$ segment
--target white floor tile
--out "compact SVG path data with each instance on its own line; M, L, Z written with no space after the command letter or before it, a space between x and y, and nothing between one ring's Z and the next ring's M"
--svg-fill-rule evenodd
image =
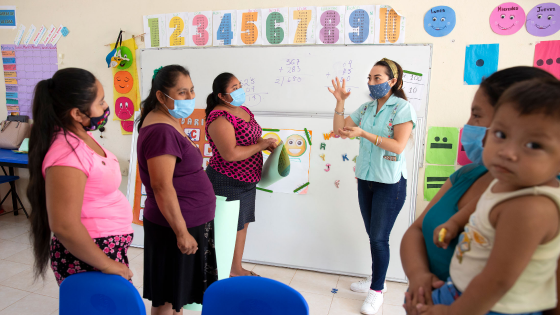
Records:
M11 288L3 286L0 286L0 310L2 310L13 304L26 296L31 294L32 293L28 292Z
M384 304L383 307L383 314L386 315L406 315L406 312L402 306L402 302L401 305L401 306L392 305L388 304Z
M32 268L31 265L27 265L19 263L16 263L4 260L0 260L0 282L13 276L25 270L29 271L30 273Z
M15 254L11 256L4 258L4 260L19 263L30 265L33 265L34 261L34 258L32 248L28 248Z
M289 285L297 271L296 269L293 269L278 267L262 265L256 265L253 269L254 272L262 277L269 278L283 283Z
M329 314L329 310L333 299L332 294L330 296L319 294L304 292L300 292L305 299L309 307L310 315L325 315Z
M357 282L363 279L361 278L349 277L345 276L341 276L338 282L337 287L338 291L335 296L338 298L342 298L349 299L358 300L363 302L367 296L367 292L365 293L358 293L350 290L350 286L353 282Z
M12 213L0 216L0 222L8 223L13 224L20 224L29 225L30 223L29 218L28 220L22 210L20 210L18 215L16 216Z
M130 262L133 259L137 258L139 255L143 255L145 249L133 247L129 247L127 252L127 256Z
M0 315L12 315L16 314L19 315L49 315L58 309L59 305L59 300L54 298L49 297L36 294L30 294L19 300L13 304L6 308L0 311Z
M13 255L26 249L30 247L29 246L24 244L14 242L6 240L0 240L0 259L3 259Z
M9 225L0 226L0 239L10 240L11 239L16 237L21 238L28 238L28 236L27 232L29 231L29 227L28 225L20 224L7 224Z
M298 270L295 275L290 284L291 287L301 292L306 292L326 295L328 296L332 295L333 288L336 288L338 282L339 276L337 275L328 274L315 272Z
M242 268L243 268L249 271L252 271L256 265L255 264L242 262Z
M391 282L387 282L387 291L384 295L384 304L387 304L397 306L401 306L404 302L404 295L407 290L407 285L401 283Z
M341 315L360 314L360 310L363 303L363 301L352 299L346 299L337 297L335 293L335 295L328 315ZM381 308L376 315L382 315L383 312Z
M43 280L40 278L34 281L33 273L31 269L20 272L0 282L0 286L1 285L13 288L30 292L42 289L44 284ZM47 270L46 278L47 280L50 275L54 276L50 270Z

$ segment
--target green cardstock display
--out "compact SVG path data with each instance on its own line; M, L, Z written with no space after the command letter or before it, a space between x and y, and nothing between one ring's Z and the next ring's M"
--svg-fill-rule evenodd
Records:
M430 127L428 131L426 155L426 161L428 164L449 165L455 165L457 157L457 150L459 134L458 128L450 127Z
M427 201L431 201L445 182L449 177L449 176L455 172L455 166L439 166L427 165L426 168L424 182L424 199Z

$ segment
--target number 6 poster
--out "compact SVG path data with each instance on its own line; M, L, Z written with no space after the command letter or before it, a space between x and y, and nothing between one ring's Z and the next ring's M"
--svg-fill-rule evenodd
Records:
M375 35L374 31L375 25L375 5L362 5L360 6L347 6L346 9L344 36L345 36L344 44L373 44Z
M237 10L237 31L238 35L237 42L238 45L262 45L261 28L261 17L260 10Z
M262 23L262 29L263 33L261 33L262 41L262 45L283 45L288 44L289 35L288 28L288 8L273 8L269 9L261 9Z
M189 12L188 19L189 23L189 46L194 47L199 47L212 46L212 11L201 11L199 12Z
M220 11L213 11L213 27L214 37L213 46L224 46L237 45L237 38L236 34L237 28L237 17L236 10L224 10Z
M317 7L317 44L344 44L344 32L345 10L345 6L330 6L328 7Z

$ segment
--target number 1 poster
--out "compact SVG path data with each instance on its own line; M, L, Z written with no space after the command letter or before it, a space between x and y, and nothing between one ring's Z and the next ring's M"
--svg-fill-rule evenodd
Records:
M375 35L374 31L375 27L375 5L364 5L360 6L346 6L345 27L344 31L345 41L344 39L345 44L373 44Z
M317 7L317 37L316 44L344 44L344 32L345 10L345 6L330 6L326 7Z
M190 12L188 17L189 25L189 46L194 47L199 47L212 46L212 11L201 11L199 12Z
M289 7L289 31L290 35L289 40L289 44L316 44L316 19L317 14L316 7L312 6L306 7Z
M247 45L262 45L262 33L261 31L262 27L261 14L260 10L256 9L254 10L237 10L237 38L237 44L242 46Z
M224 46L237 45L237 38L236 34L237 30L237 14L236 10L224 10L220 11L213 11L213 25L214 37L213 46Z
M165 20L166 22L165 14L161 14L157 15L148 15L143 17L144 31L146 33L145 40L145 48L158 47L166 47L166 29Z
M180 12L176 13L166 14L166 46L172 47L183 46L188 46L188 40L187 42L188 34L188 30L190 30L186 27L188 24L188 12Z
M262 45L283 45L288 44L288 40L290 35L288 31L288 20L289 22L288 13L289 15L288 8L273 8L269 9L261 9L262 21L262 31L265 33L261 33L262 41Z

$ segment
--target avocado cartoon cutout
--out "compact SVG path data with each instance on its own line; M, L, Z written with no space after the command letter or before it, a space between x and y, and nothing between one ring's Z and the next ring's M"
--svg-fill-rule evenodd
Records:
M290 174L290 161L286 147L281 140L277 147L271 155L268 158L264 164L261 179L259 183L259 187L266 188L282 179L286 177Z
M503 35L510 35L514 34L520 30L523 26L525 22L525 12L521 6L513 2L507 2L498 6L491 12L490 17L490 25L492 29L496 34Z
M450 165L454 165L457 158L457 150L459 134L459 130L457 128L449 127L430 127L428 131L426 161L429 164Z
M434 37L440 37L448 35L454 28L456 24L456 15L453 9L447 6L437 6L432 8L425 14L424 19L424 28L426 32L430 35Z
M526 26L527 31L532 35L542 37L549 36L554 34L560 30L560 6L555 3L543 3L538 5L531 9L527 15Z

